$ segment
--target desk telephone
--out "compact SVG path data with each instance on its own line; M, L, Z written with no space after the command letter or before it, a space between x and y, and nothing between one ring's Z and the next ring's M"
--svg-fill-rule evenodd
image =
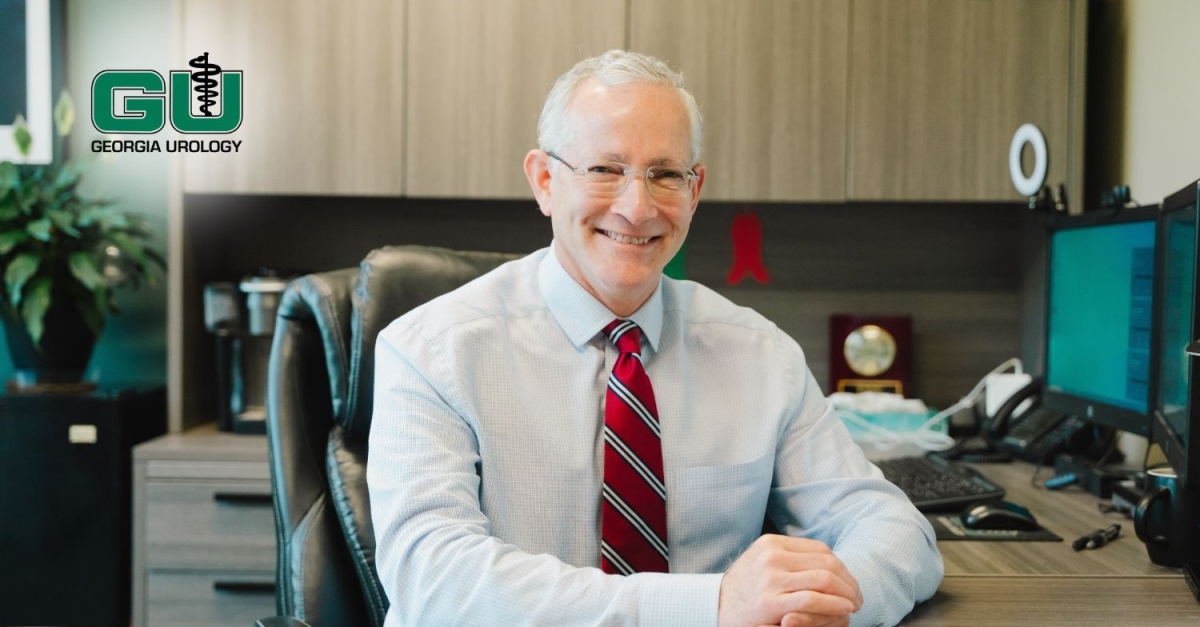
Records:
M1035 463L1049 463L1057 453L1087 448L1094 440L1092 431L1082 419L1042 406L1036 397L1042 392L1042 381L1036 379L1015 393L997 410L995 415L983 427L988 441L1001 451L1008 452L1023 460ZM1028 399L1033 399L1028 409L1022 413L1014 416L1017 409Z

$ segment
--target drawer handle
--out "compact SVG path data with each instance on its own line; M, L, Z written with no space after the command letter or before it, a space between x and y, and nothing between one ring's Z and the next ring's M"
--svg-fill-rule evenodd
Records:
M223 581L219 580L213 582L213 589L218 592L239 593L274 593L276 589L276 585L272 582L250 581Z
M222 503L236 504L272 505L272 495L269 493L264 494L258 493L242 493L216 492L213 497L215 501Z

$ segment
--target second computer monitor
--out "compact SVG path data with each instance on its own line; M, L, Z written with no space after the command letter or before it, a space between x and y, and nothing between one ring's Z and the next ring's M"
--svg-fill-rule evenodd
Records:
M1159 383L1154 405L1154 437L1174 470L1182 487L1195 491L1200 475L1200 434L1195 423L1200 423L1196 393L1200 386L1200 372L1196 367L1197 339L1200 333L1196 312L1200 310L1200 279L1197 275L1197 259L1200 245L1200 181L1196 181L1163 200L1160 236L1158 298L1157 374Z
M1104 426L1144 435L1150 434L1150 403L1154 391L1152 375L1152 336L1157 206L1123 210L1117 215L1099 213L1059 220L1051 230L1048 254L1045 382L1044 405Z

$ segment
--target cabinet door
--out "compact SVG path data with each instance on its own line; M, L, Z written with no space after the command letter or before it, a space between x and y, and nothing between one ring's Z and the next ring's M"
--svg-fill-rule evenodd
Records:
M545 97L556 78L580 60L625 45L626 4L624 0L596 0L588 2L564 2L560 0L410 0L407 128L409 132L405 183L410 196L448 197L533 198L521 166L527 151L537 147L536 127Z
M243 70L244 106L242 127L228 136L192 136L189 138L242 140L238 154L192 154L184 157L184 192L398 195L402 193L405 1L345 0L336 3L319 0L181 0L182 52L189 59L206 52L224 70Z
M682 73L700 106L706 124L703 160L709 171L703 198L720 200L841 201L845 196L846 57L848 45L849 0L641 0L631 3L631 49L661 57Z
M186 571L152 570L147 573L148 604L145 623L134 623L162 627L246 627L261 619L276 615L274 573L270 571Z
M852 5L848 190L849 200L943 200L962 201L1019 200L1008 171L1009 145L1019 125L1035 123L1046 137L1050 159L1046 185L1065 183L1068 170L1068 120L1070 72L1071 0L906 0L902 2L857 0Z
M147 568L190 570L201 569L269 570L275 565L276 543L270 484L265 482L235 481L151 481L146 487L147 508L145 525L146 563Z

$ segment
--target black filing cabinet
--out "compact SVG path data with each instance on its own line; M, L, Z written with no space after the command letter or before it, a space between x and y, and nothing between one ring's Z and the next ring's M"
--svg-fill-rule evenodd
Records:
M131 564L131 450L134 445L166 432L166 392L160 387L101 388L91 393L46 395L0 393L0 599L0 625L111 626L129 625Z

